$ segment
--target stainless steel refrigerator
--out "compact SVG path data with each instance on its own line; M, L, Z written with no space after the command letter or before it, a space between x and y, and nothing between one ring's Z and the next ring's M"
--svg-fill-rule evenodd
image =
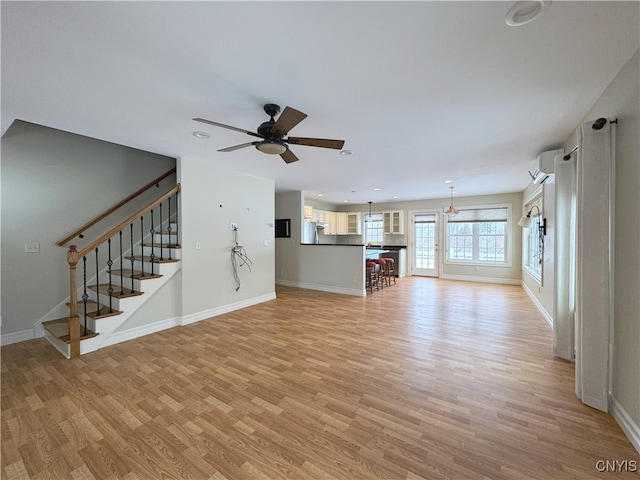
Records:
M317 222L303 222L303 229L302 244L315 244L319 243L317 226Z

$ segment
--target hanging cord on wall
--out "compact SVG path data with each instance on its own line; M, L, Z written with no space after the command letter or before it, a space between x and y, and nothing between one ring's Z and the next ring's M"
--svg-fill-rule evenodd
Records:
M250 272L252 263L247 254L244 248L238 242L238 227L233 227L234 235L234 246L231 252L231 259L233 272L233 276L236 284L236 292L240 289L241 284L238 272L238 268L244 266L242 265L247 265ZM238 259L241 262L238 266Z

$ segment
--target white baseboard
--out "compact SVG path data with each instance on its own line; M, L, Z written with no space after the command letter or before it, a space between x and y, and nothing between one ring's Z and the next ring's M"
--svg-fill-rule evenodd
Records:
M21 342L31 340L35 338L34 331L33 329L30 329L17 332L1 335L0 340L0 345L3 346Z
M543 305L542 305L534 294L524 282L522 282L522 286L525 291L532 301L543 317L545 321L549 324L549 326L553 327L553 318L546 310ZM564 357L567 358L569 357Z
M182 325L186 325L237 310L261 303L276 299L276 294L273 292L271 293L234 303L225 305L208 310L188 315L182 317Z
M518 279L508 279L492 277L487 277L469 276L461 275L441 274L438 278L449 280L454 280L467 281L487 283L502 284L509 285L520 285L522 280Z
M629 439L636 450L640 453L640 426L636 424L612 394L609 397L609 412L620 426L623 431Z
M366 295L366 290L352 289L348 288L317 284L277 279L275 281L276 285L280 285L308 289L340 294L365 297Z
M181 317L175 317L168 319L162 320L154 323L132 328L124 331L117 331L110 335L109 337L100 347L105 347L151 334L181 325Z

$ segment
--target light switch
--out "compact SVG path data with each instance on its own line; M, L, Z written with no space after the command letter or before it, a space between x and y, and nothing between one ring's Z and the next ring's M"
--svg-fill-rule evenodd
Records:
M25 243L24 245L24 249L25 253L39 253L40 249L40 246L38 242L31 242L29 243Z

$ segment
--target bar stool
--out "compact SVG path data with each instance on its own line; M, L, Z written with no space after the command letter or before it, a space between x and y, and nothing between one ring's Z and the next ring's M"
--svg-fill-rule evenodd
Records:
M373 292L373 288L379 289L379 282L378 265L371 261L367 261L365 265L366 267L366 289L367 287L372 294Z
M378 265L378 270L379 282L381 287L384 288L385 284L390 285L390 284L386 276L385 267L386 259L382 258L377 258L379 259L373 259L373 262Z
M395 267L394 269L395 260L392 258L386 257L384 258L385 262L385 274L387 278L389 285L391 285L391 279L393 279L393 284L396 284Z

